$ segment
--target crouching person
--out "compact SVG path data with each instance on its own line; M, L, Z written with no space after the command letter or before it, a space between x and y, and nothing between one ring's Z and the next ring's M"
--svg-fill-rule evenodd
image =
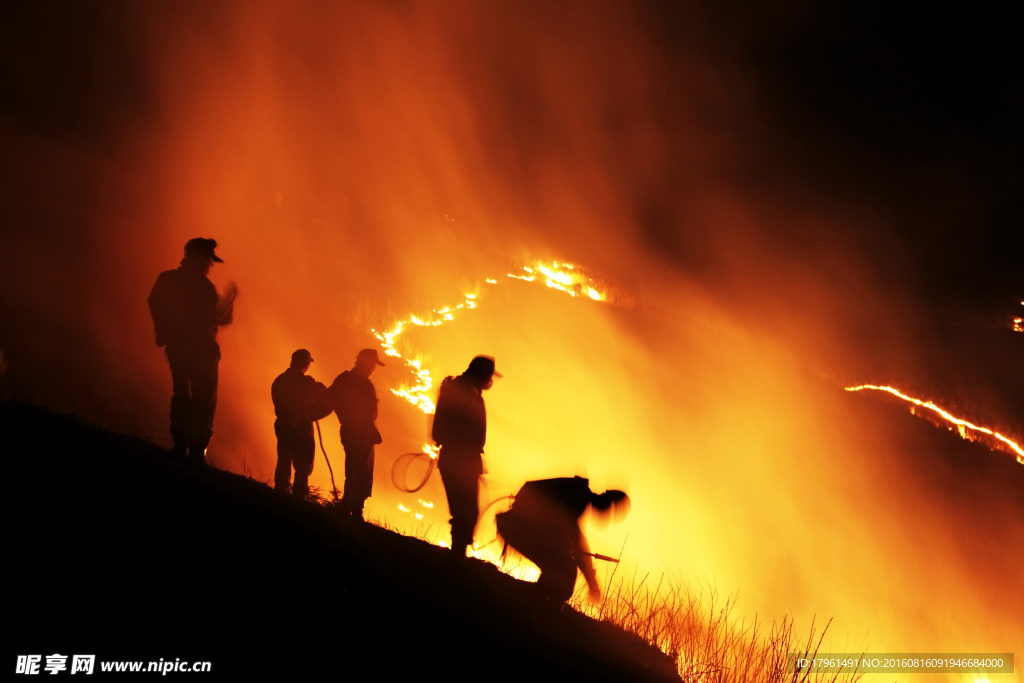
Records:
M508 545L538 566L541 573L536 587L543 598L560 604L572 596L578 568L587 581L592 602L600 602L601 594L586 538L579 526L579 520L589 506L599 513L606 513L615 507L616 516L621 517L628 513L629 499L623 491L611 490L599 495L591 492L587 478L576 477L551 479L527 482L516 495L511 510L496 516L498 533Z

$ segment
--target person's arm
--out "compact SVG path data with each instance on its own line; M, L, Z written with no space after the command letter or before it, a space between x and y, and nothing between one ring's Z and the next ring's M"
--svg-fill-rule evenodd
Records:
M277 377L271 385L271 396L273 404L275 408L275 412L279 414L281 413L284 399L282 395L280 377Z
M436 445L442 446L447 439L450 423L448 400L444 383L442 385L436 405L431 428L431 437Z
M319 399L327 392L327 387L321 382L314 381L307 387L306 404L304 412L309 416L310 420L315 421L325 418L333 411L333 407L321 405Z
M156 281L148 299L148 304L154 324L156 345L159 347L165 346L167 342L166 336L167 336L166 310L168 306L167 301L165 277L161 274Z
M480 452L484 451L486 440L486 408L482 396L479 401L479 406L478 419L477 423L479 448Z
M237 287L233 281L227 283L223 295L218 295L217 314L217 326L222 326L230 324L233 320L233 306L238 292Z
M577 526L577 538L573 545L574 547L574 558L588 585L591 604L596 604L600 603L602 595L593 564L590 553L590 549L586 538L582 532Z
M318 394L312 404L310 414L310 420L317 421L330 415L335 409L338 390L338 379L330 387L320 391L318 388ZM316 382L317 387L323 387L323 384Z
M374 390L372 393L373 406L372 417L372 421L375 423L379 415L379 401Z

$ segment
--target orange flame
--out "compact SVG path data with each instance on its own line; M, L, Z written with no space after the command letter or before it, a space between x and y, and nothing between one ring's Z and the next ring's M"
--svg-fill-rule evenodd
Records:
M547 287L560 290L574 297L584 294L594 301L607 301L606 296L596 288L592 280L576 270L574 265L553 261L550 267L541 262L536 263L534 267L522 267L527 276L508 274L509 278L532 282L536 280L536 271L542 273ZM430 314L422 316L411 315L395 323L391 330L380 332L372 328L372 333L380 342L386 356L404 358L396 348L396 339L408 325L424 327L436 327L454 320L458 311L477 307L476 294L465 294L465 300L460 304L432 310ZM392 389L392 393L401 397L427 414L433 414L436 407L430 395L434 384L430 371L422 367L421 361L417 359L404 359L407 366L412 369L417 381L413 386ZM437 457L431 446L425 444L424 449L433 459ZM487 278L487 284L498 284L497 279Z
M962 438L969 440L968 429L989 435L1004 443L1017 454L1017 461L1024 465L1024 448L1005 436L988 428L975 425L965 420L958 418L931 402L919 400L904 394L892 387L871 385L862 385L854 387L847 387L845 391L859 391L867 389L884 391L913 404L933 411L939 415L948 422L956 426L958 432Z
M453 320L457 311L476 307L476 294L466 294L463 302L454 306L434 309L429 316L423 316L424 320L415 315L411 315L406 319L396 322L390 330L382 332L372 329L372 333L380 342L386 356L403 358L395 347L395 341L407 325L426 327L436 327ZM411 368L418 382L411 387L403 387L392 392L418 407L426 414L432 414L436 408L429 395L434 383L429 371L421 367L421 362L417 359L405 359L406 365Z

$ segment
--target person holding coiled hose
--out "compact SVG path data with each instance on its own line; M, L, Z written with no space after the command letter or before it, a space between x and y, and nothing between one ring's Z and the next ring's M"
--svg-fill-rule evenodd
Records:
M440 447L438 467L445 490L450 514L452 559L458 563L464 560L467 548L473 541L473 535L479 514L478 489L479 478L483 472L482 455L486 439L486 409L481 393L493 386L493 378L502 376L496 371L494 358L480 355L473 358L466 371L457 377L446 377L441 384L432 427L432 438Z

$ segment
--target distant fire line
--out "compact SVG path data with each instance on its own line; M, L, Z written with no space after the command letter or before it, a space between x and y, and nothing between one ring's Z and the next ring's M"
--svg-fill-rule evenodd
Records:
M968 439L966 429L968 429L990 435L1009 446L1017 455L1017 462L1024 464L1024 449L1012 440L995 431L988 428L975 425L965 420L956 417L930 401L923 401L906 395L892 387L872 385L861 385L854 387L847 387L846 391L859 391L867 389L887 392L913 404L933 411L939 415L948 422L957 426L960 437Z
M550 267L543 263L538 263L531 267L523 267L524 275L507 274L508 278L532 282L539 278L539 273L547 287L563 291L574 297L585 295L594 301L606 301L606 296L599 291L591 280L577 271L574 265L554 261ZM412 315L395 323L391 329L386 331L371 330L374 336L379 340L386 356L403 358L396 348L396 339L408 326L435 327L454 320L459 311L472 309L477 306L477 294L465 294L464 301L456 305L432 310L430 314L421 316ZM436 408L429 394L433 386L433 380L429 370L424 369L418 359L404 359L407 366L411 368L418 381L413 387L405 387L391 391L428 414L432 414ZM487 284L498 284L497 279L487 278Z
M463 303L432 310L430 314L421 316L411 315L397 322L387 331L370 330L379 341L385 355L395 358L401 358L412 371L417 380L415 385L391 390L393 394L402 398L428 415L434 413L436 407L430 395L434 382L429 370L423 367L419 360L404 358L396 347L396 338L409 326L436 327L452 321L459 312L477 307L477 294L465 294ZM530 282L538 281L541 277L546 287L565 292L574 298L585 296L593 301L607 301L607 296L597 289L594 282L583 274L572 264L555 262L549 266L542 262L521 268L526 275L507 274L508 278ZM436 461L440 450L432 444L423 444L421 452ZM424 515L398 503L397 509L422 521ZM418 500L424 508L433 508L433 502ZM486 284L498 284L498 279L486 278Z

